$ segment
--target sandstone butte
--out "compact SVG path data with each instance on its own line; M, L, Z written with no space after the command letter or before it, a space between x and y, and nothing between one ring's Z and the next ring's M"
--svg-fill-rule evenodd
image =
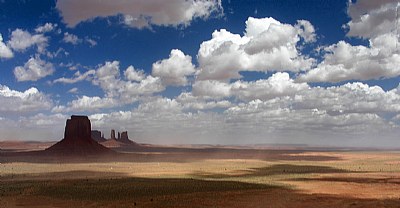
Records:
M65 128L64 137L63 139L44 151L47 153L61 155L93 155L113 153L113 151L106 147L100 144L91 137L91 123L87 116L72 115L71 119L67 119Z

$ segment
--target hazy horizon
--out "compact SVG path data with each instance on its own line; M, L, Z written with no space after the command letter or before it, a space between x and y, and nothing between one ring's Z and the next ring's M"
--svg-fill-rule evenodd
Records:
M95 0L21 1L2 0L0 7L0 141L57 141L62 139L66 120L73 114L88 115L93 129L101 130L108 139L111 129L128 132L129 138L140 143L169 144L218 144L238 145L261 144L300 144L348 147L400 147L400 19L399 0L373 1L366 0L350 1L324 1L290 0L246 1L213 0L133 1L116 0L111 4Z

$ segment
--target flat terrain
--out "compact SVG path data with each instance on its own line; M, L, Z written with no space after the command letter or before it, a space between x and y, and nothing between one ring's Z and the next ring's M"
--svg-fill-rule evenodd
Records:
M0 156L0 207L400 207L400 152L394 151L315 150L297 149L263 149L228 147L190 147L157 147L151 146L131 148L115 149L119 154L105 157L73 158L51 158L27 154L25 149L21 155L0 146L2 150Z

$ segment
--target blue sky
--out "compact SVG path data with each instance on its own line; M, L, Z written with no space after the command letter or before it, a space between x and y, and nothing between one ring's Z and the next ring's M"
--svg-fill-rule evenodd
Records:
M86 114L91 118L93 128L102 130L107 136L111 128L128 131L131 138L140 142L169 144L174 143L248 144L259 143L302 143L315 145L364 146L399 146L400 97L399 0L374 1L298 0L236 1L214 0L130 1L120 0L109 2L95 0L25 1L2 0L0 4L0 103L0 140L57 140L61 138L65 121L71 114Z

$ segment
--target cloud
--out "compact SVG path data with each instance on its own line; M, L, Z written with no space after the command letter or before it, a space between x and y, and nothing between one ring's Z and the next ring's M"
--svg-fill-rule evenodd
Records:
M394 135L400 132L399 126L392 122L389 114L397 115L400 111L400 95L397 89L386 91L377 86L370 86L357 82L334 87L308 87L293 94L266 99L256 99L249 101L234 103L225 100L217 101L207 101L203 98L193 95L189 92L183 93L174 99L168 98L156 98L143 100L138 107L129 111L119 111L90 115L93 125L100 129L109 130L111 124L118 128L126 130L140 141L164 143L172 143L176 142L187 143L237 143L241 144L273 142L290 143L328 144L357 145L361 140L363 145L375 144L378 137L380 145L389 144ZM219 113L209 109L217 108L222 106L223 112Z
M14 55L10 48L7 47L3 41L3 38L1 34L0 35L0 58L4 58L9 59L7 58L12 58Z
M174 98L170 98L150 96L140 102L138 107L128 111L112 110L108 113L96 113L89 116L94 128L108 132L112 128L129 131L131 138L140 142L163 143L219 143L240 144L273 142L288 143L300 143L334 145L357 145L361 143L366 146L376 144L379 138L379 145L384 146L397 141L390 140L400 133L400 127L395 122L400 112L400 87L386 91L378 86L371 86L357 82L333 87L309 87L305 84L301 84L294 90L286 90L294 87L285 87L295 83L284 73L279 72L262 81L272 86L264 91L281 92L274 97L267 97L262 93L254 93L253 97L247 96L242 99L229 101L223 99L216 101L194 95L190 92L185 92ZM83 96L71 102L68 106L55 106L52 112L98 112L94 109L108 108L107 105L114 106L113 102L121 103L108 97L97 97ZM28 116L23 125L33 127L37 125L43 128L49 125L45 118L54 119L61 118L64 114L54 114L59 116L38 115L36 120ZM256 89L257 81L246 83ZM1 126L6 126L8 121L0 121ZM115 74L104 72L105 76ZM221 108L216 113L215 108ZM111 68L106 64L98 68L106 66ZM0 128L1 132L7 131ZM294 91L297 93L285 93ZM273 84L275 79L277 85Z
M122 15L123 19L122 23L132 27L138 28L149 27L152 25L163 26L177 26L181 25L185 26L190 25L191 21L198 18L202 19L206 19L213 13L222 12L221 0L175 0L165 1L159 0L143 1L137 0L133 1L117 0L112 3L93 0L83 1L75 0L71 1L61 0L57 2L56 7L60 12L64 22L66 23L68 27L74 27L81 22L89 21L99 17L104 18L118 15Z
M220 119L211 114L195 113L186 113L182 112L183 106L173 99L165 98L157 98L143 102L136 108L131 111L120 111L108 113L94 114L89 116L92 122L92 125L101 130L105 131L109 131L111 123L112 128L124 130L127 130L133 139L140 142L152 142L163 143L170 142L195 143L198 138L197 134L201 134L207 131L217 129L217 126L211 126L218 124L215 119ZM197 140L197 142L202 142L208 140ZM215 135L208 139L215 139ZM204 128L209 126L210 124L211 128Z
M396 1L370 1L362 0L355 3L350 3L348 11L352 20L346 25L349 29L347 36L357 37L367 39L369 43L368 46L359 45L354 46L344 41L340 41L324 48L324 60L314 68L304 74L300 74L297 81L304 82L339 82L349 80L366 80L388 78L396 77L400 75L400 53L398 28L400 27L398 18L396 13L400 4Z
M193 95L200 97L202 97L208 99L219 99L232 96L231 95L231 85L227 83L222 82L215 80L197 80L192 86Z
M15 78L16 76L17 81L21 82L22 81L36 81L40 79L50 75L54 73L55 70L53 65L42 60L38 57L33 58L32 56L25 64L24 66L19 66L15 67L14 72Z
M354 3L355 2L349 2L349 5L347 11L348 15L353 19L359 20L361 17L363 15L372 11L373 10L378 9L385 5L392 3L396 3L399 1L397 0L382 0L378 1L370 0L359 0Z
M83 41L76 36L76 35L68 33L69 32L66 32L64 33L63 42L73 44L71 45L76 45L82 42Z
M91 81L94 85L98 85L106 93L106 97L110 97L117 98L123 103L130 103L136 101L139 97L144 96L152 95L154 93L163 91L165 88L162 84L160 78L155 77L148 75L139 81L125 80L120 78L120 74L119 63L117 60L112 62L107 62L96 70L95 78ZM126 68L128 71L132 69L131 67ZM125 71L125 75L130 73Z
M135 81L139 82L146 78L143 70L136 70L133 66L129 66L125 71L124 74L125 78L130 81Z
M79 113L84 112L96 112L100 110L100 109L109 108L120 106L120 104L115 99L106 97L100 98L102 97L94 96L93 97L84 95L76 99L69 102L65 105L58 105L53 107L51 111L51 112L56 113L75 112Z
M352 138L362 138L366 140L369 137L376 137L381 132L392 131L390 122L374 113L355 113L339 114L335 115L323 110L317 109L292 109L286 104L282 105L282 100L287 98L277 98L277 99L266 101L255 100L248 103L229 108L226 112L227 117L229 117L229 122L238 124L239 128L243 125L242 129L248 133L249 129L262 132L266 135L273 136L277 136L281 139L289 135L293 137L288 140L293 142L296 138L303 141L312 142L316 140L322 143L332 143L340 141L342 144L350 142L342 137L345 135ZM260 134L255 134L255 136L260 137Z
M124 72L125 78L127 79L122 79L120 73L119 61L111 61L99 66L97 69L88 71L82 74L79 71L75 73L74 78L60 78L53 81L54 83L58 83L58 82L70 84L85 80L89 80L93 85L98 86L103 90L105 96L101 97L95 96L93 97L85 95L66 104L66 106L60 105L53 108L53 112L87 111L97 111L103 108L111 108L121 106L132 103L144 98L152 96L155 93L165 90L165 87L162 83L160 78L149 75L144 75L142 71L135 70L133 66L129 66Z
M319 144L375 144L389 141L400 133L400 86L391 90L384 90L380 87L355 82L329 87L311 86L306 82L339 82L349 80L367 80L400 76L400 54L398 34L386 24L392 22L393 7L391 1L374 2L363 5L365 1L360 0L355 3L349 3L349 14L352 18L348 25L348 36L362 38L369 42L365 45L352 45L344 40L323 48L322 59L319 63L301 52L303 46L315 42L318 38L312 24L305 20L299 20L293 24L282 23L272 18L248 18L244 34L235 34L224 29L214 31L210 40L204 41L200 46L197 57L198 65L197 69L192 62L192 57L177 49L171 50L169 57L156 61L152 66L151 75L131 65L125 69L120 68L120 61L108 61L84 72L77 71L70 77L61 77L52 82L70 84L85 81L102 90L104 95L79 95L66 103L54 105L48 97L34 88L9 96L13 90L5 88L0 95L0 101L7 104L0 111L14 115L16 111L7 110L15 103L29 113L51 109L53 115L38 114L34 116L23 116L14 121L0 117L0 132L4 132L4 126L21 125L32 127L39 126L44 127L50 125L46 119L60 123L64 112L95 113L90 116L94 127L102 129L118 128L128 131L142 142L195 143L247 143L284 142ZM187 23L154 23L152 18L138 18L126 13L120 13L121 21L139 28L154 25L177 26ZM36 68L54 68L50 65L37 57L29 60L22 69L23 74L32 74L25 77L39 77ZM247 81L241 77L240 71L250 71L269 72L258 80ZM167 86L189 86L176 97L165 97L163 92ZM89 11L88 17L76 21L72 26L100 15L92 15ZM88 37L80 39L75 36L79 41L91 44ZM73 87L67 92L76 93L79 88ZM22 96L32 97L30 101ZM23 106L33 102L31 107ZM117 15L113 13L102 17ZM370 28L375 23L377 28ZM68 33L72 42L73 36ZM86 2L76 4L91 4ZM107 109L105 114L101 109Z
M227 80L241 78L240 71L259 71L263 72L272 71L290 71L297 72L310 69L314 62L314 59L304 56L297 48L300 43L306 43L314 41L315 37L312 25L308 22L304 20L300 21L296 25L284 24L272 18L263 18L259 19L251 17L246 21L246 28L245 35L234 34L224 29L213 32L212 39L201 43L198 55L198 59L200 71L197 74L197 79L204 80L210 79L215 80Z
M36 34L32 35L27 31L20 29L15 29L11 34L11 38L7 43L9 47L15 51L22 52L27 51L25 50L33 46L37 46L37 51L42 54L45 53L47 45L48 45L48 38L46 37L42 34Z
M119 105L113 98L101 98L97 96L91 97L87 96L83 96L78 98L79 99L74 100L69 103L67 108L62 108L58 109L57 107L53 109L53 112L89 112L96 111L103 108L108 108L115 107Z
M232 137L241 136L252 138L256 141L265 141L265 134L270 138L284 139L289 136L299 138L304 142L306 138L308 143L319 142L326 144L330 142L322 139L320 137L336 139L344 136L361 139L377 137L380 133L385 132L386 138L392 138L395 132L399 132L399 126L391 121L391 116L399 115L400 109L400 87L387 91L378 86L371 86L357 82L331 87L311 87L305 83L295 83L287 73L278 72L266 79L247 82L241 80L229 83L213 80L195 81L192 93L183 93L175 99L186 109L202 110L221 107L226 110L215 121L219 121L217 125L227 131L225 132L218 129L211 130L217 135L224 137L231 135ZM226 105L212 106L212 102L208 102L209 108L205 107L208 100L227 103ZM236 102L228 102L226 98ZM293 138L287 141L293 142ZM196 120L201 123L205 122Z
M251 82L238 81L233 83L231 86L231 93L240 100L249 101L257 99L264 100L271 99L277 97L295 95L302 91L308 90L309 86L305 83L294 83L294 80L290 78L288 73L284 72L277 72L267 79L263 79Z
M46 23L46 24L39 26L35 29L35 32L38 33L45 33L53 31L57 26L57 24L50 23Z
M22 127L38 128L54 128L55 126L59 128L62 133L62 128L65 123L66 119L68 119L68 115L59 114L55 114L47 115L42 113L38 113L38 114L28 117L23 117L19 119L19 122Z
M103 65L96 69L95 74L95 78L92 83L101 87L108 97L113 97L118 95L118 90L120 90L120 74L119 63L118 61L114 61L112 62L107 62Z
M243 81L239 80L231 83L227 83L219 81L213 80L202 80L196 81L193 85L193 95L204 98L217 100L223 98L233 97L239 100L245 101L249 101L257 99L264 100L272 99L277 97L294 95L302 91L309 89L309 86L305 83L295 83L293 79L291 79L288 73L284 72L277 72L267 79L262 79L255 81Z
M69 51L68 53L64 48L61 47L56 50L58 51L52 52L48 52L47 51L46 56L50 58L60 57L60 55L66 57L69 55Z
M176 99L176 101L182 105L183 109L192 110L203 110L219 108L225 109L232 106L234 105L229 101L227 100L216 100L218 101L208 99L204 97L200 97L196 96L189 92L182 92Z
M294 26L298 29L299 33L299 36L303 38L306 44L307 43L311 43L316 41L317 39L317 37L315 33L315 29L313 26L309 21L305 20L298 20L296 25Z
M72 62L66 63L61 62L59 65L60 67L64 67L69 69L67 70L73 71L77 70L79 68L88 68L86 67L85 67L78 63L77 64Z
M9 115L15 114L17 115L30 113L39 111L44 110L48 110L53 104L49 97L41 92L36 88L32 87L22 92L10 89L9 87L4 85L0 85L0 102L2 103L0 107L0 111L2 115Z
M348 9L348 13L352 20L345 26L349 28L347 35L350 36L364 38L372 38L376 37L381 34L389 33L397 30L400 25L398 19L399 18L397 13L400 6L398 0L383 0L379 1L365 0L359 0L354 3L350 2Z
M162 98L157 98L146 102L144 102L140 105L139 105L137 110L142 113L167 114L179 113L182 109L182 105L175 100L176 99Z
M304 74L299 75L297 81L304 82L338 82L348 80L366 80L375 79L396 77L400 75L400 50L395 46L399 43L395 36L391 34L387 34L378 37L370 41L370 47L360 46L353 46L348 43L341 41L324 49L326 53L324 57L324 61L320 63L317 67Z
M315 109L324 110L332 114L361 113L375 113L379 114L386 113L395 113L400 111L400 106L398 102L400 101L400 93L395 89L388 91L384 91L380 86L370 86L366 84L356 82L354 83L348 83L341 86L324 88L316 87L302 93L298 93L292 103L295 108Z
M74 87L75 88L70 88L72 89L68 90L68 93L70 93L74 94L78 92L78 88Z
M274 137L279 138L279 141L285 141L285 137L292 136L288 141L294 142L295 138L299 139L308 143L319 142L325 144L333 144L340 141L341 145L352 143L357 146L357 141L363 140L365 146L368 143L377 145L376 139L381 138L386 138L383 140L379 139L380 146L394 136L395 132L399 132L399 126L390 121L390 115L396 115L400 110L398 102L400 98L397 90L384 91L379 86L370 86L360 83L350 83L341 86L325 88L320 87L316 87L301 91L291 96L278 97L264 101L258 99L248 102L240 103L229 108L223 113L228 122L234 124L243 131L248 139L252 135L259 138L262 138L260 134L263 134L269 138ZM259 134L251 132L263 132Z
M61 114L49 114L40 113L30 116L21 116L16 119L12 119L8 118L4 119L0 119L0 134L2 137L2 139L11 140L15 140L30 141L34 140L45 141L56 141L62 139L65 126L65 120L70 116ZM20 129L26 129L23 131Z
M120 83L121 89L119 90L120 96L124 97L129 100L129 96L133 96L135 97L142 96L151 95L155 93L164 91L165 90L165 86L163 86L161 81L159 78L148 75L145 79L144 79L139 82L131 82L123 81Z
M85 37L85 41L91 46L89 47L93 47L97 45L98 44L97 41L94 40L88 37Z
M181 51L177 49L173 49L170 53L169 59L160 60L152 64L152 75L156 77L160 77L164 85L169 86L169 85L174 86L183 86L188 85L187 76L193 75L195 71L195 67L192 63L192 59L191 56L185 54Z
M75 73L73 78L68 78L62 77L57 79L52 82L55 83L59 83L72 84L81 81L86 80L90 80L95 73L95 70L90 70L82 74L78 71Z

